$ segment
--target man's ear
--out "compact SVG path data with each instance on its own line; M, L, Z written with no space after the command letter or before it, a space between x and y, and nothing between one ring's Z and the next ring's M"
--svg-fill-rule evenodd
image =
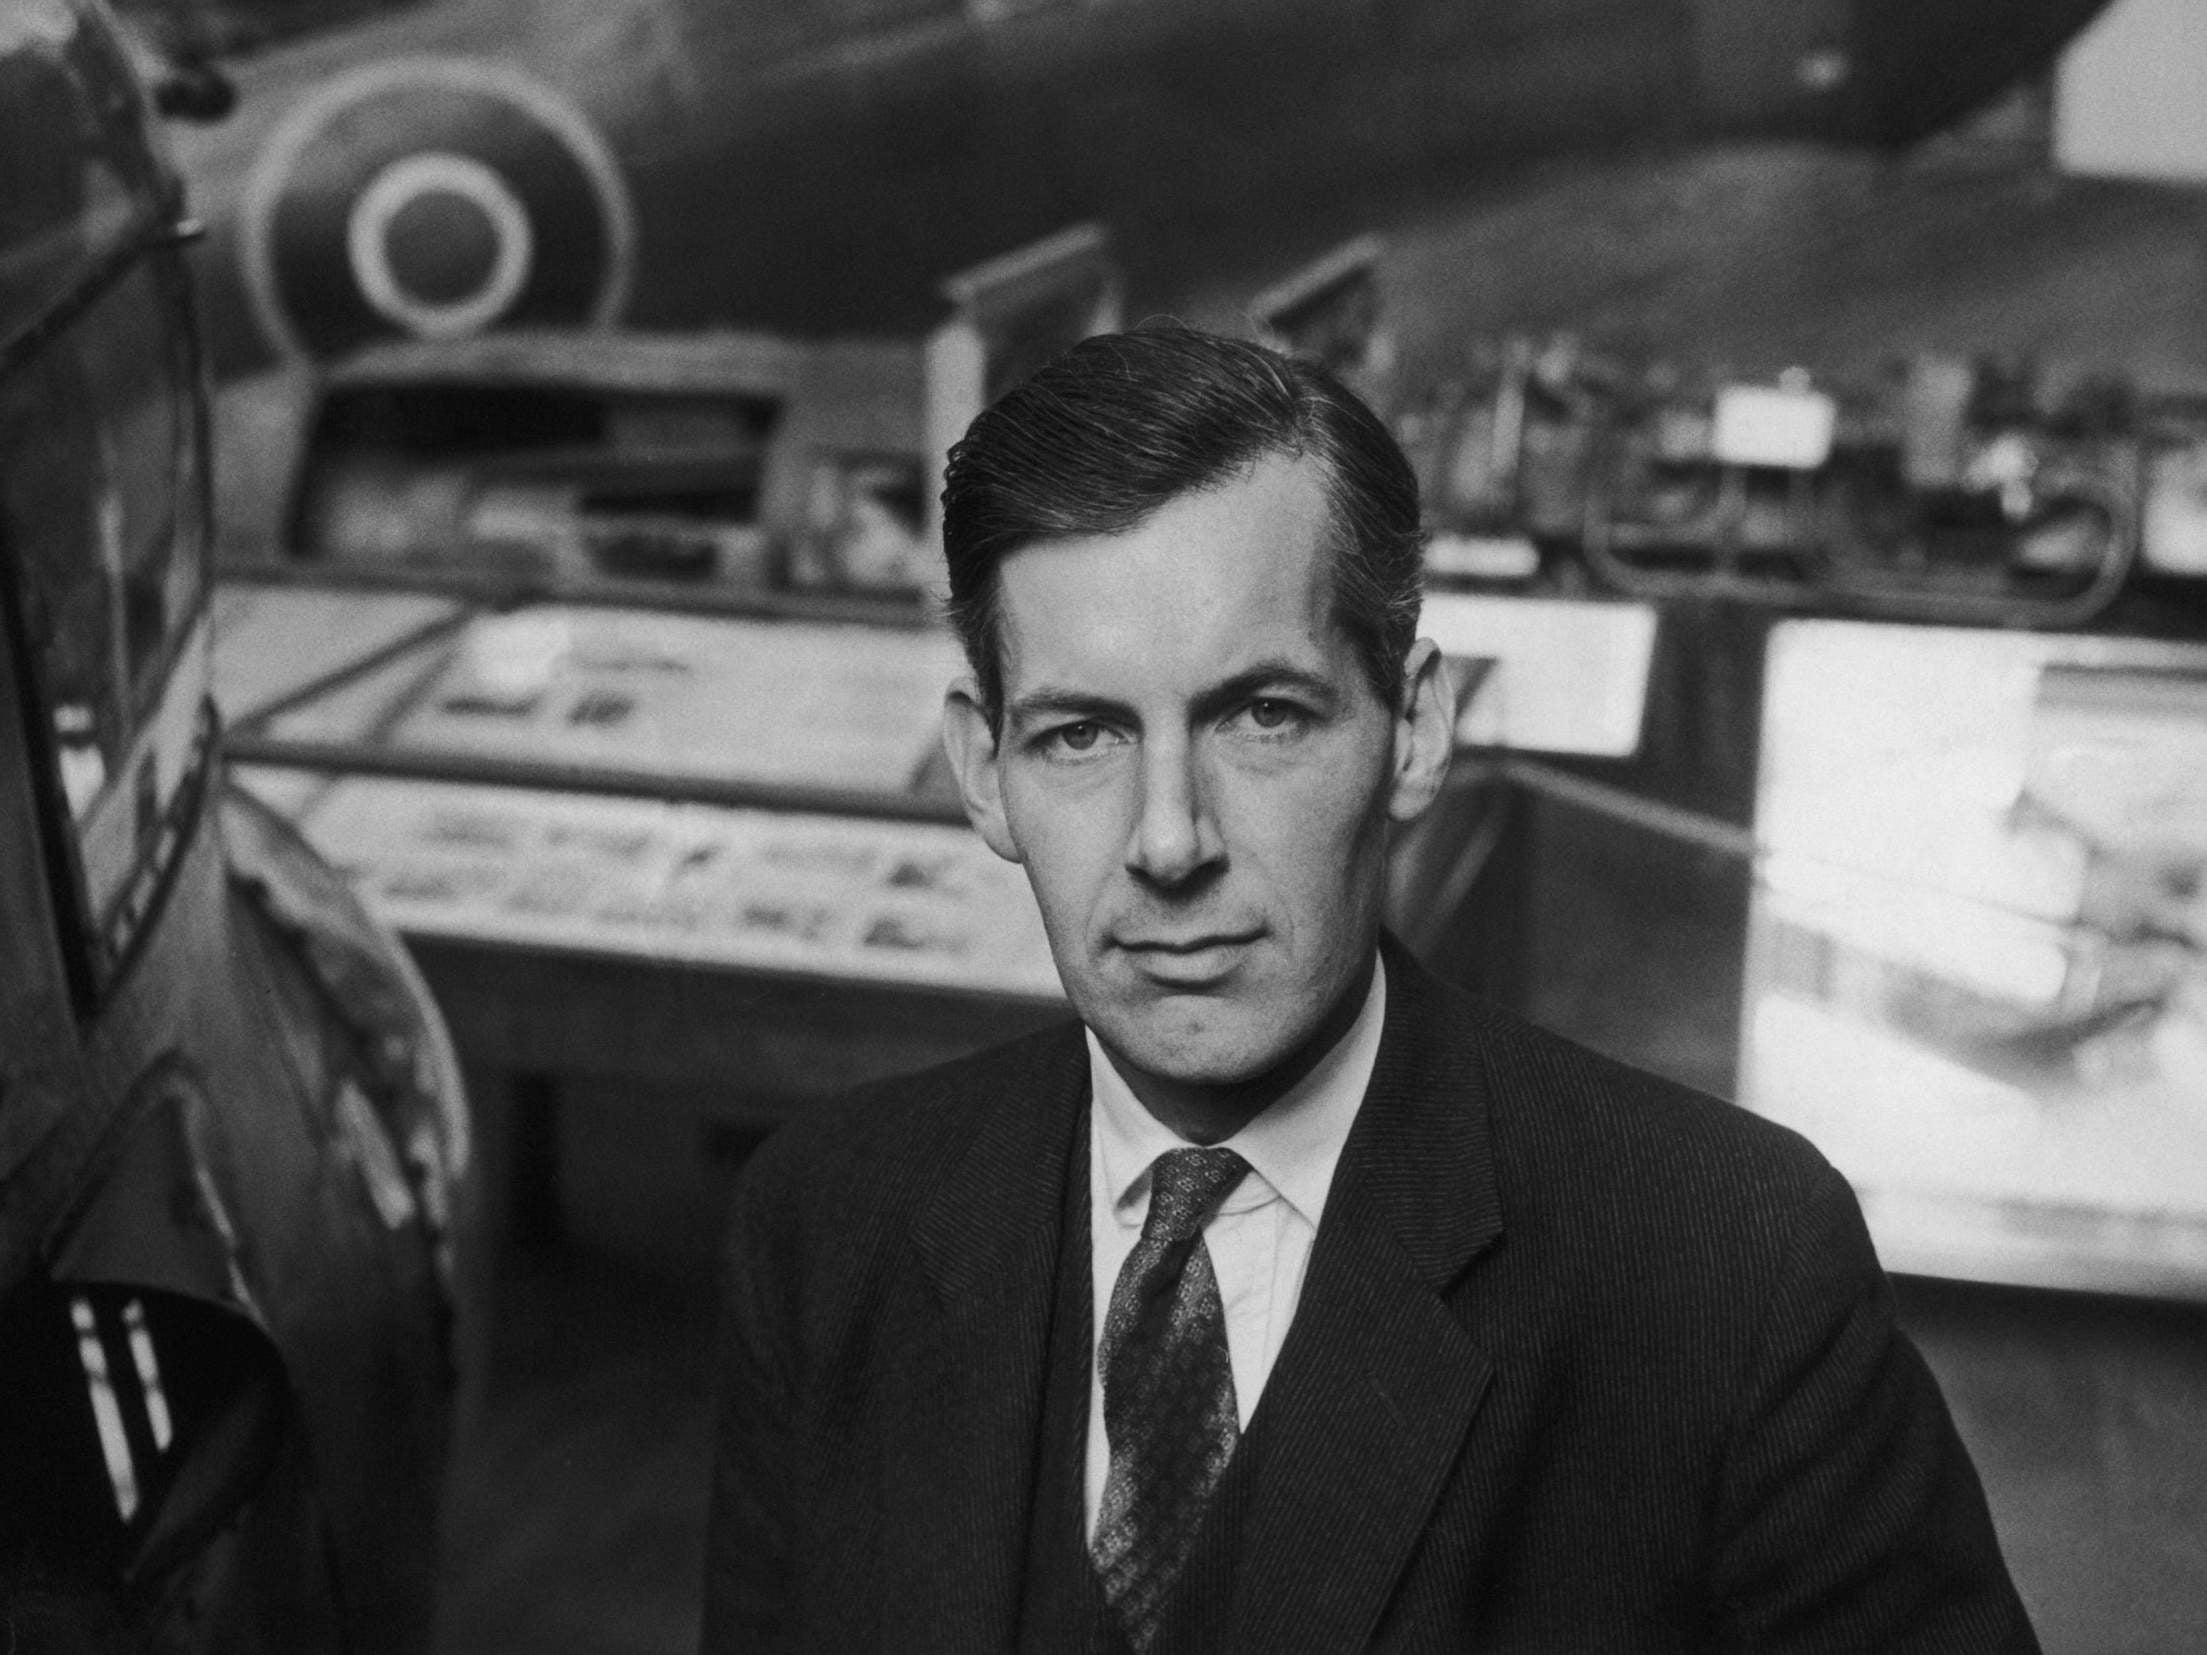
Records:
M997 746L974 678L964 675L946 693L943 732L944 747L968 817L983 839L1000 857L1016 863L1022 860L1004 813Z
M1448 669L1436 643L1422 637L1413 644L1405 660L1403 702L1394 725L1394 773L1389 805L1390 817L1401 824L1411 822L1431 804L1445 776L1454 747L1455 699Z

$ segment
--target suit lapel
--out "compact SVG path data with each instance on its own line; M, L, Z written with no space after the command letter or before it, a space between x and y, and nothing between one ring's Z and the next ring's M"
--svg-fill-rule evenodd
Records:
M917 1283L909 1372L895 1388L902 1412L889 1421L884 1491L887 1615L899 1651L1010 1649L1016 1634L1020 1570L1029 1519L1066 1176L1086 1112L1086 1048L1074 1031L1042 1048L1024 1085L1014 1084L989 1107L970 1146L915 1219L911 1234Z
M1364 1649L1455 1462L1496 1366L1488 1339L1459 1322L1443 1294L1502 1231L1480 1057L1468 1034L1449 1025L1434 982L1399 949L1388 948L1388 1018L1370 1086L1342 1155L1289 1337L1258 1409L1264 1440L1236 1595L1235 1649L1319 1651Z

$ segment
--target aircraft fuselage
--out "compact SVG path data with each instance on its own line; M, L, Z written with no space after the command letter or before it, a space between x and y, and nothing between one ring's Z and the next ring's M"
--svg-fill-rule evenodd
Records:
M661 328L721 323L798 331L907 331L933 318L938 277L1084 218L1112 226L1138 303L1239 249L1307 244L1312 225L1544 154L1739 133L1903 141L2042 62L2103 0L1949 0L1899 12L1893 0L876 0L863 8L757 0L433 0L239 64L240 108L222 125L180 133L181 160L216 231L203 270L218 373L287 353L332 355L379 338L467 333L485 325L626 321Z

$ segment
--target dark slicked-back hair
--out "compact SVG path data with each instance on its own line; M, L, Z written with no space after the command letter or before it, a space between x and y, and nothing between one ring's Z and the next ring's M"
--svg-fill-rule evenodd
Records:
M1086 339L1059 355L981 414L949 454L942 499L952 621L958 630L992 728L1001 721L1002 680L998 571L1004 557L1032 543L1126 532L1181 495L1223 484L1263 458L1311 456L1322 464L1330 509L1334 618L1351 640L1371 686L1390 708L1401 704L1404 659L1414 639L1423 584L1417 479L1389 431L1362 401L1326 371L1251 343L1170 325Z

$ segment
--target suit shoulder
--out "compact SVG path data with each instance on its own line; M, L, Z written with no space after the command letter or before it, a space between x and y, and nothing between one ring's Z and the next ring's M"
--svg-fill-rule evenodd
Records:
M1566 1132L1573 1127L1684 1156L1711 1155L1739 1157L1803 1171L1822 1162L1822 1157L1803 1135L1739 1105L1619 1059L1491 1007L1483 1009L1487 1034L1501 1063L1512 1064L1534 1099L1559 1112L1548 1124Z
M987 1112L1002 1101L1063 1084L1070 1065L1085 1068L1085 1048L1078 1023L1070 1021L910 1074L873 1082L807 1105L755 1152L745 1167L737 1192L739 1207L781 1209L793 1204L833 1223L837 1209L853 1205L876 1210L932 1183L934 1175L961 1155Z
M1077 1024L1051 1029L917 1074L868 1085L809 1106L753 1153L738 1179L730 1202L720 1261L723 1319L733 1343L781 1351L790 1371L822 1371L869 1320L871 1306L909 1248L914 1221L1001 1111L1030 1105L1042 1111L1086 1080L1086 1054Z
M1807 1138L1750 1110L1611 1057L1468 996L1458 996L1457 1009L1475 1033L1482 1055L1497 1167L1525 1203L1539 1204L1562 1223L1571 1215L1602 1213L1608 1234L1625 1247L1697 1239L1695 1248L1766 1257L1782 1251L1807 1208L1853 1204L1846 1182Z

